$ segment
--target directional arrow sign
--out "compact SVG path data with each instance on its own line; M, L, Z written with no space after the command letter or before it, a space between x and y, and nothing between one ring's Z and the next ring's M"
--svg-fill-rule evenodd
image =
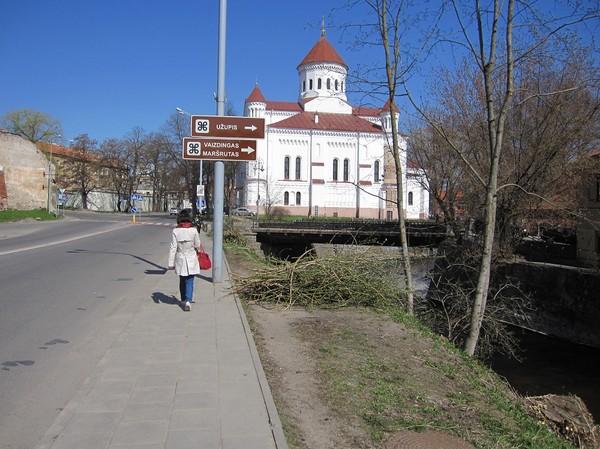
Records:
M214 160L235 160L242 161L256 160L256 154L257 142L253 140L227 139L214 139L187 137L183 139L183 159Z
M265 120L261 118L235 117L231 116L203 116L193 115L191 118L191 135L195 137L211 137L234 138L250 138L255 139L264 138L265 132Z

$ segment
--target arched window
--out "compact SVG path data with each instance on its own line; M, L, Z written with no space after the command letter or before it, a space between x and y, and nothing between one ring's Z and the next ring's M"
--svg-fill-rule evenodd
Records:
M289 205L289 192L285 191L287 192L284 192L284 205Z
M296 205L301 205L301 194L302 193L298 192L296 194Z
M413 192L408 192L408 205L411 206L413 205Z
M286 156L284 160L284 179L288 180L289 178L290 180L290 157L288 156Z
M335 81L335 91L338 91L339 85L337 78Z
M332 89L331 88L331 79L329 78L327 78L326 85L328 90Z
M302 90L305 91L306 91L306 82L304 79L302 86Z
M309 89L312 90L313 88L313 81L311 78L309 81Z
M343 181L345 181L345 182L349 181L349 159L344 159L343 176Z
M338 179L338 166L339 162L337 158L333 160L333 170L332 177L334 181L337 181Z
M321 89L322 87L322 79L320 78L318 78L317 83L317 89Z
M380 178L380 163L377 159L374 164L374 182L376 183L381 181Z
M295 178L296 180L300 180L301 178L301 158L299 157L296 158L295 171Z
M344 92L344 83L342 80L341 85L341 91Z

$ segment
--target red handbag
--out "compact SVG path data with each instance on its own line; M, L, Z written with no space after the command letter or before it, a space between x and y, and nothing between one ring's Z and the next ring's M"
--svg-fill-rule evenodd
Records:
M200 269L202 270L206 270L210 269L212 265L211 262L209 255L205 252L202 243L200 247L200 252L197 253L198 260Z

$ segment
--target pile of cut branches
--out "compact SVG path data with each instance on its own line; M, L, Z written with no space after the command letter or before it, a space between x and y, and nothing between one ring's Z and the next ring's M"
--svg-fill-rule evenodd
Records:
M338 308L350 306L382 306L386 304L398 304L405 296L401 287L398 257L366 251L341 252L327 257L313 257L307 253L293 262L289 261L274 263L258 271L251 276L234 280L233 291L246 301L258 303L265 302L284 305L288 307L297 306L327 308Z

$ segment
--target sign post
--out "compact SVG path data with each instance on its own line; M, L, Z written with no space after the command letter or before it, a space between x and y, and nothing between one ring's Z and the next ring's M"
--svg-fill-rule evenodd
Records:
M212 116L191 115L191 137L184 137L182 153L183 159L199 160L202 164L203 160L215 160L214 183L213 250L213 282L222 282L222 253L224 190L224 172L223 161L256 161L257 141L254 139L263 139L265 135L265 119L244 117L224 116L224 56L225 0L220 0L219 53L219 70L217 100L217 115Z

